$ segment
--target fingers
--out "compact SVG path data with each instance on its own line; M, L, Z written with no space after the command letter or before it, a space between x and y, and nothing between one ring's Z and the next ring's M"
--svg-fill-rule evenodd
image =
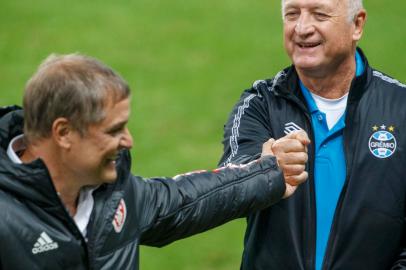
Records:
M285 176L285 182L293 186L297 186L301 184L306 181L308 177L308 173L306 171L302 171L300 174L296 175Z
M300 141L296 139L292 139L282 138L273 143L272 148L272 152L276 155L283 153L292 153L296 152L300 153L304 152L305 154L307 151L307 147L300 142Z
M299 164L295 164L285 165L284 168L284 175L289 176L293 176L301 174L305 169L305 163L301 163Z
M303 130L291 133L277 140L271 139L264 143L262 149L262 155L273 155L275 156L279 166L283 173L286 185L286 190L284 198L291 196L295 191L298 186L307 180L308 174L305 170L305 166L308 160L307 147L311 142L306 132Z
M295 132L296 138L298 140L303 144L307 146L311 142L309 138L307 133L303 130L299 130L301 131Z
M276 140L272 138L268 140L268 141L263 144L262 148L262 152L261 156L271 155L275 155L274 154L272 150L272 147L275 141Z
M302 144L306 146L306 145L310 144L311 141L310 140L307 133L303 130L299 130L299 131L292 132L288 134L284 137L282 138L296 139L302 143Z
M308 159L308 155L306 150L302 150L301 152L289 152L279 151L279 150L274 152L279 165L285 167L291 165L303 165L307 163Z
M303 171L300 175L294 176L289 176L285 178L285 183L286 187L285 192L283 197L284 199L289 197L294 194L299 184L300 184L307 180L308 175L306 171Z

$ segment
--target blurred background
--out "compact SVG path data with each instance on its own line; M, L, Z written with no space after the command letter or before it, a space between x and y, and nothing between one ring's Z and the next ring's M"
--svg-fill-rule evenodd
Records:
M250 87L253 81L270 77L289 64L282 45L282 31L280 1L208 0L204 1L182 0L161 1L157 0L78 1L42 0L0 0L0 105L20 104L25 83L43 59L51 53L64 53L79 52L98 58L118 71L129 83L132 89L132 116L129 126L135 141L133 152L133 174L145 176L171 176L194 169L215 168L222 151L222 134L223 126L233 105L244 89ZM175 243L161 249L141 247L141 270L167 269L172 270L225 270L238 269L242 251L245 221L241 219L214 230ZM363 2L368 10L368 20L361 46L373 66L403 82L406 82L406 18L404 14L406 4L404 0L383 1L379 0L368 0Z

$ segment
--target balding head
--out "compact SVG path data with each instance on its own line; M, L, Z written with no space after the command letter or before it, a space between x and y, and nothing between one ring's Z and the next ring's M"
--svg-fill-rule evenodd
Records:
M350 22L354 20L359 11L361 11L363 8L363 1L361 0L337 0L340 1L347 1L348 7L348 21ZM282 16L284 15L285 1L286 0L282 0L281 2L282 12Z

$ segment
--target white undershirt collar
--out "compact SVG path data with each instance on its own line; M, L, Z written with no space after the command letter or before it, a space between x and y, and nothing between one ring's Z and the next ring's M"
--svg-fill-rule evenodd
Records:
M346 109L348 97L348 93L341 97L337 99L328 99L317 95L311 92L310 92L316 104L318 109L326 115L326 119L327 123L329 129L333 128L336 123L337 123L344 113Z
M79 230L87 242L86 234L87 236L87 226L89 222L91 213L94 205L94 199L92 195L93 191L98 187L83 187L80 191L78 201L77 209L76 213L73 218ZM23 164L16 152L22 151L27 148L24 142L24 135L22 134L13 138L10 142L7 149L7 154L11 161L17 164Z

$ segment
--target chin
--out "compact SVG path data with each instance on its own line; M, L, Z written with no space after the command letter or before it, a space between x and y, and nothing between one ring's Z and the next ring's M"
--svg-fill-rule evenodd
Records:
M304 71L317 71L323 68L320 62L318 61L293 61L295 68Z
M107 173L100 178L104 180L101 182L109 184L110 183L114 183L117 179L117 174L115 170L114 173L112 172Z

